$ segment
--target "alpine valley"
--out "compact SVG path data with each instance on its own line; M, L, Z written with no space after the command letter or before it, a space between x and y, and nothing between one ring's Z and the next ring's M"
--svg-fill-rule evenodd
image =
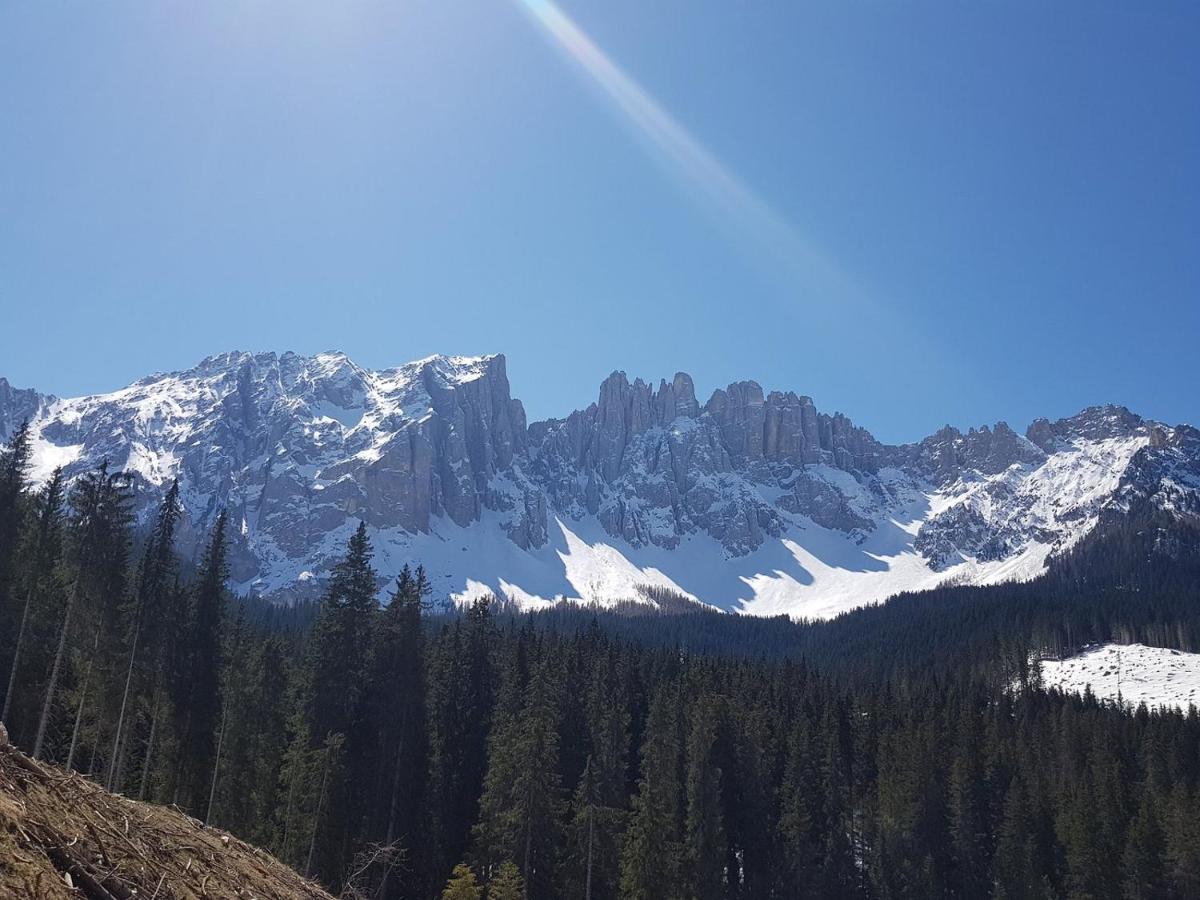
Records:
M1119 406L1093 407L1060 421L1036 420L1022 436L1003 422L963 431L948 426L916 444L886 446L841 413L824 414L807 395L765 390L753 380L731 384L700 403L686 373L654 385L616 371L601 384L597 401L560 419L528 423L522 404L511 395L504 356L435 356L383 371L364 370L340 352L317 355L233 352L210 357L188 371L152 375L114 393L67 399L14 388L0 377L0 441L25 419L33 426L35 481L61 465L69 479L103 462L136 474L141 520L148 520L166 482L178 477L185 514L183 544L195 550L222 508L236 525L231 574L236 589L280 600L315 596L360 519L368 524L381 576L390 579L406 561L425 565L441 602L462 602L491 593L529 609L559 601L656 603L657 587L727 611L820 619L903 592L946 584L984 584L1034 578L1106 517L1120 517L1141 500L1182 519L1200 520L1200 430L1148 421Z

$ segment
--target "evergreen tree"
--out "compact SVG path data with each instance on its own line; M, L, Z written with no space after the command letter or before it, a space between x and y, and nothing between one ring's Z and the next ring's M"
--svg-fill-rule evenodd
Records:
M806 714L802 710L788 737L786 761L780 793L779 831L782 881L787 893L799 897L819 897L819 873L821 862L820 782L817 768L819 757L814 746Z
M949 795L954 872L953 877L958 892L965 896L978 896L986 893L988 886L986 875L990 867L992 825L989 813L990 802L980 729L980 716L973 702L967 702L958 711L959 731L950 772Z
M525 884L517 867L512 861L505 861L499 868L496 874L489 882L487 886L487 900L522 900L525 896Z
M492 724L495 686L493 647L497 637L487 599L475 600L461 619L444 631L431 664L429 714L432 839L433 845L432 874L442 879L467 848L472 830L479 817L479 803L487 767L488 739Z
M222 511L216 520L200 568L187 635L190 663L188 667L190 688L188 704L188 726L183 745L187 786L183 792L187 809L206 820L211 790L211 782L217 761L215 757L223 706L221 688L223 666L221 629L228 572L227 515Z
M483 895L476 877L471 868L464 863L455 866L450 878L441 894L442 900L482 900Z
M15 585L16 559L19 539L23 524L23 498L32 452L32 438L29 425L26 420L16 428L6 446L0 449L0 610L8 611L12 589Z
M1166 895L1165 842L1160 822L1159 803L1147 786L1143 786L1138 811L1129 828L1123 859L1124 879L1123 896L1129 900L1152 900Z
M1013 778L1008 788L996 850L993 880L995 885L994 895L1002 900L1042 900L1051 896L1046 872L1039 857L1037 842L1037 824L1024 781L1019 776Z
M352 855L351 849L366 827L367 792L371 783L366 769L373 741L364 716L371 668L371 632L377 616L376 574L371 565L372 552L365 523L361 523L348 543L346 555L334 568L309 645L300 713L295 738L298 744L287 767L289 796L301 789L303 806L311 807L313 786L317 787L316 808L311 817L313 826L305 867L334 885L339 884ZM305 758L321 753L319 785L313 784Z
M26 479L31 460L31 436L28 422L22 422L15 430L7 445L0 448L0 672L8 673L11 669L21 614L18 610L17 562L20 539L24 524ZM3 701L8 705L7 694Z
M62 532L64 509L64 486L62 469L58 467L37 495L34 524L22 545L22 555L26 562L24 596L0 719L12 730L13 722L10 716L21 670L22 656L30 626L31 613L42 594L57 587L55 580L62 550Z
M380 835L385 845L402 844L409 860L425 865L428 849L425 818L420 814L425 807L425 791L428 768L422 603L431 590L422 567L414 573L405 565L397 580L396 588L375 632L374 667L372 673L371 730L379 735L378 769L381 824ZM386 898L397 889L389 869L381 894Z
M319 744L331 733L349 734L361 714L370 668L370 638L376 607L376 574L371 565L372 552L365 523L361 523L349 542L346 556L334 567L311 642L309 669L311 674L307 704L309 736L312 744Z
M686 783L687 805L686 828L688 871L690 875L690 894L698 900L718 900L723 897L728 876L726 855L728 848L723 820L722 781L724 774L718 762L718 730L721 711L715 699L705 697L694 703L687 749L687 778Z
M98 469L81 477L71 491L71 504L75 511L73 526L75 538L75 567L73 583L59 617L56 646L45 691L33 746L33 756L42 757L63 667L75 609L91 588L101 597L102 628L111 626L116 598L122 594L131 511L130 479L122 473L110 473L105 462Z
M584 742L589 752L573 798L566 875L569 892L589 900L616 897L619 884L619 837L625 826L625 817L630 719L628 694L617 659L600 641L598 628L590 630L578 645L582 646L587 683L584 703L570 696L565 697L566 704L581 707L585 724Z
M527 687L522 707L499 718L489 743L488 766L480 807L480 821L475 831L479 856L488 872L496 871L505 859L518 859L530 898L553 897L562 814L561 787L558 776L558 685L552 663L544 658L537 664Z
M665 685L657 691L650 706L642 748L640 775L629 826L625 834L620 857L620 879L621 895L632 900L677 900L684 896L684 812L682 774L683 752L677 695Z
M175 533L181 512L178 480L174 480L161 501L152 531L145 545L139 566L136 592L130 614L132 629L125 682L118 715L108 787L114 789L121 786L132 726L127 720L140 705L149 721L142 752L142 764L137 796L145 797L154 752L162 703L163 672L173 661L174 635L179 626L180 615L171 602L177 596L175 564Z

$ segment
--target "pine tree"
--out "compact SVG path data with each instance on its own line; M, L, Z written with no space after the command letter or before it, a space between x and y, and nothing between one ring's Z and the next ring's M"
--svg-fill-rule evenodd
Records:
M525 885L517 866L511 861L506 860L499 868L495 876L488 882L486 895L488 900L522 900L525 896Z
M376 610L376 574L371 565L372 552L365 523L361 523L349 542L346 555L334 568L311 641L310 682L308 704L308 723L312 744L320 744L329 733L348 734L362 710L370 663L370 636Z
M780 793L779 835L781 847L783 885L788 894L799 897L819 896L818 886L821 859L820 820L821 797L817 767L818 759L810 734L810 727L805 713L801 712L788 737L786 761Z
M1165 842L1160 821L1159 802L1147 786L1143 786L1137 814L1130 825L1123 858L1124 882L1123 896L1129 900L1150 900L1164 896L1166 879Z
M28 563L23 591L24 599L0 719L12 726L10 714L15 697L19 674L33 607L43 592L54 587L53 583L62 550L62 532L64 509L64 485L62 469L57 467L45 486L39 491L35 505L35 522L22 548L22 555Z
M6 609L15 580L15 562L23 521L23 495L32 455L32 437L29 424L26 420L16 428L7 445L0 449L0 609Z
M495 683L492 649L497 637L487 599L476 600L453 626L445 629L432 655L429 687L430 801L433 854L431 873L436 880L444 877L456 860L461 859L467 848L473 827L479 819L479 803L487 766L488 736L492 729Z
M398 578L396 588L376 630L370 713L372 720L371 730L379 735L378 769L384 846L391 846L398 842L404 847L411 866L417 860L424 865L428 848L423 811L428 765L422 612L423 599L431 590L423 569L418 567L415 574L405 565ZM381 894L385 899L397 888L389 868Z
M480 808L480 821L475 830L479 856L491 872L507 859L518 859L529 897L540 898L554 896L553 881L556 869L562 817L561 786L558 775L558 683L550 660L539 661L526 689L523 706L498 720L489 744L488 766Z
M989 843L991 828L989 820L987 786L976 710L973 704L964 704L959 710L959 735L950 775L950 808L955 878L963 896L979 896L986 892L991 850Z
M1042 868L1037 848L1037 826L1024 781L1019 776L1012 779L1007 792L998 838L993 871L994 895L1002 900L1040 900L1048 896L1045 883L1046 873Z
M573 798L567 862L565 876L570 893L588 900L601 900L617 896L620 874L620 836L625 824L626 789L630 718L626 686L616 658L604 645L597 624L577 644L582 650L586 692L582 703L573 702L569 694L566 705L581 707L585 726L584 742L588 752Z
M687 747L687 776L686 783L687 805L686 828L687 856L692 895L699 900L719 900L724 894L727 877L726 866L727 843L723 819L722 786L723 772L717 760L720 709L715 698L703 697L692 707L692 718Z
M372 552L365 523L361 523L348 544L346 556L334 567L309 644L294 748L289 753L286 793L303 808L311 808L313 783L307 774L312 767L305 762L324 747L337 746L337 754L325 750L311 837L304 870L317 873L329 884L338 885L352 854L351 848L365 827L370 778L365 766L376 741L370 734L365 715L371 666L371 631L377 617L376 574L371 565ZM336 765L327 761L336 756Z
M663 686L655 693L648 715L641 752L640 778L628 829L625 834L620 857L620 881L621 895L632 900L677 900L684 896L684 814L682 777L683 753L677 695L673 691Z
M28 422L22 422L15 430L7 445L0 449L0 672L10 672L16 643L14 639L19 627L17 572L18 551L24 524L26 479L31 460L31 436Z
M107 582L123 577L131 511L130 479L122 473L110 473L105 462L98 469L81 477L71 492L71 504L76 513L73 527L76 537L74 581L61 614L56 648L40 714L33 749L34 758L42 758L72 625L72 614L90 586L95 586L100 594L110 597L121 587Z
M482 900L483 895L476 877L471 868L464 863L456 865L450 878L441 894L442 900Z
M221 693L222 665L221 627L228 574L227 516L223 511L217 519L204 555L194 593L193 609L188 630L190 698L188 703L189 725L182 749L186 762L184 767L190 787L184 794L188 808L201 817L206 817L213 772L217 762L215 756L223 705Z
M173 646L172 638L178 626L179 615L170 602L177 594L172 589L175 581L174 554L175 532L181 512L178 480L174 480L165 495L158 510L154 526L144 548L137 579L137 589L130 617L133 623L124 689L117 721L108 787L113 790L121 785L125 758L130 737L127 717L140 699L148 705L149 726L143 750L143 762L137 797L144 798L152 761L162 699L163 671L171 661ZM147 673L141 680L149 682L143 697L137 697L139 661Z

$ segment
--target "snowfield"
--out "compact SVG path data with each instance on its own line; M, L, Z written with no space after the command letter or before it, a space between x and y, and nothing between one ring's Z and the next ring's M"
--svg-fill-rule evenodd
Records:
M1045 687L1082 694L1088 687L1097 698L1133 707L1145 702L1150 707L1177 707L1185 710L1192 704L1200 705L1200 654L1136 644L1106 644L1090 647L1078 655L1064 660L1046 660L1040 666Z

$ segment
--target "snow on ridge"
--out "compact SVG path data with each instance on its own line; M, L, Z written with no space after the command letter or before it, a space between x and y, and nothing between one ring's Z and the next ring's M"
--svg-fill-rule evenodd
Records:
M1185 710L1191 705L1200 705L1200 654L1149 646L1137 643L1124 645L1110 643L1086 647L1081 653L1063 660L1046 660L1041 662L1042 679L1045 687L1058 689L1068 693L1083 693L1088 689L1099 699L1134 708L1143 703L1152 708L1179 708Z
M960 456L951 470L933 469L917 448L888 448L883 467L861 471L830 456L755 458L726 438L709 412L679 414L617 436L596 431L602 449L620 446L612 471L574 451L548 455L545 444L509 405L503 356L433 356L379 372L360 368L339 350L310 355L234 352L210 357L192 370L148 378L110 394L43 403L35 421L35 478L42 481L60 463L73 474L106 458L158 486L183 471L184 502L199 533L214 510L226 506L241 524L238 588L268 594L322 581L360 516L370 523L385 579L404 562L422 562L432 572L440 599L459 602L494 590L529 608L563 600L612 603L636 597L640 586L657 585L736 613L822 618L902 593L954 582L980 585L1041 575L1048 557L1075 543L1112 505L1132 458L1151 441L1151 424L1129 425L1130 414L1102 409L1059 431L1041 460L1019 441L1006 470ZM1156 480L1176 507L1195 502L1197 452L1172 446L1156 452L1181 455L1169 478ZM945 512L941 553L935 561L919 538Z

